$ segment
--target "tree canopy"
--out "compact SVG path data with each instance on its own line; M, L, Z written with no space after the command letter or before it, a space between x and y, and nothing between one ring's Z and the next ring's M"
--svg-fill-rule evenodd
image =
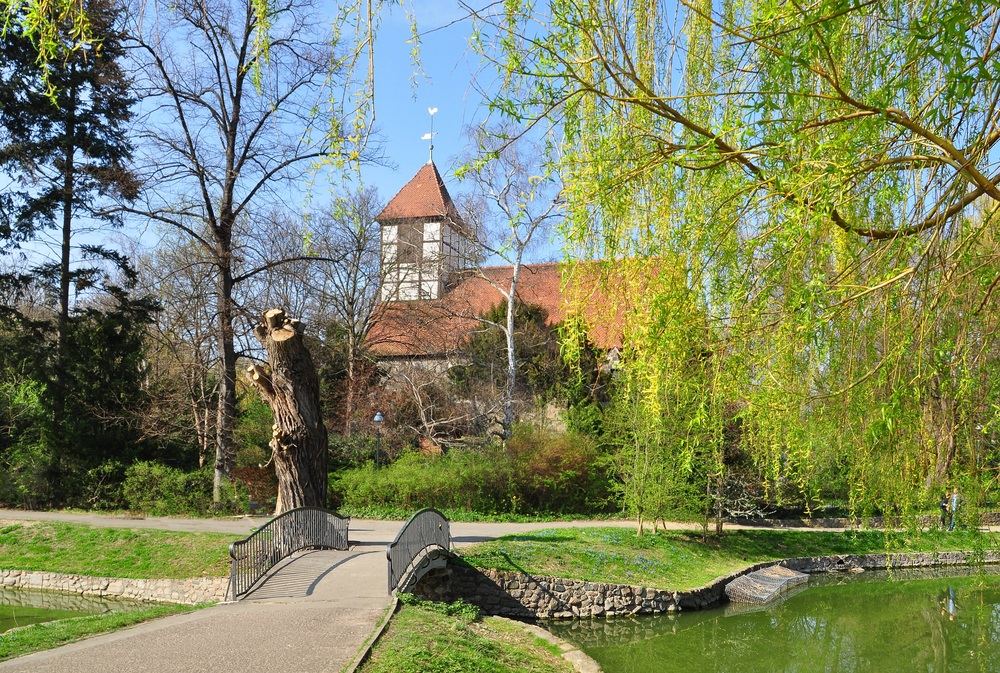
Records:
M565 232L571 257L606 259L647 256L683 273L659 273L641 310L626 315L624 369L647 419L671 418L684 436L669 451L684 453L707 442L720 453L727 416L737 411L754 457L775 491L789 488L817 498L835 463L849 476L851 502L862 511L889 510L915 503L947 481L976 491L995 478L995 287L1000 284L995 227L1000 196L998 10L994 3L817 0L806 3L741 0L636 3L587 0L576 3L509 2L494 14L480 14L482 48L502 70L507 91L493 103L496 114L527 124L554 124L563 135L551 158L561 169L568 211ZM691 343L711 366L689 367Z

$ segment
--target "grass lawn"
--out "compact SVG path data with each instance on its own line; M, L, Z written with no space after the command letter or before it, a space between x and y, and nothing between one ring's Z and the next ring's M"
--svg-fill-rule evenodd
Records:
M20 521L0 527L0 568L78 574L90 576L144 579L180 579L200 577L219 577L228 575L228 546L241 535L180 532L143 529L99 528L72 523L41 521Z
M671 531L637 536L634 530L622 528L586 528L582 529L554 529L507 536L461 550L460 554L470 565L481 568L522 571L527 573L676 590L699 587L720 576L758 562L793 557L835 554L971 550L996 547L999 539L992 534L980 535L963 531L894 532L889 534L879 531L845 532L821 532L786 530L743 530L726 532L721 538L711 536L703 543L699 532Z
M19 521L0 526L0 568L76 574L94 576L145 579L182 579L200 577L225 576L228 572L228 545L240 535L177 532L143 529L99 528L71 523L40 521ZM198 609L194 606L172 605L155 605L139 609L73 618L13 630L0 637L0 661L74 642L85 638L115 631L146 621Z
M476 619L476 609L460 604L450 606L416 601L404 606L393 618L388 629L378 641L369 660L360 668L361 673L567 673L573 673L574 667L562 658L557 648L509 621L495 618Z
M786 530L731 531L703 542L697 532L671 531L639 537L628 528L550 529L509 536L462 550L462 555L472 566L670 589L698 587L721 575L759 561L801 556L902 551L970 550L996 547L999 538L967 532L821 532ZM127 578L184 578L226 575L229 545L238 535L102 528L62 522L20 521L0 526L0 568L44 571ZM470 607L410 604L396 615L363 671L369 673L512 671L569 673L572 669L552 646L504 620L478 620ZM196 609L188 606L157 606L135 611L89 616L15 630L0 638L0 660L59 645L170 614Z
M92 615L33 625L5 633L0 638L0 661L69 644L87 638L120 630L149 620L199 609L199 606L170 605L158 605L148 608Z

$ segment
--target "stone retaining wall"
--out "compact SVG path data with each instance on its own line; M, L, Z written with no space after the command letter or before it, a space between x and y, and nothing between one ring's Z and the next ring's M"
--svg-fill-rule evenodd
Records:
M93 596L125 598L130 600L175 603L193 605L208 602L224 601L229 578L203 578L176 580L129 579L94 577L68 574L15 570L0 570L0 587L46 590Z
M986 550L981 553L969 552L936 552L853 555L838 555L818 557L806 557L786 559L778 563L788 568L806 573L846 572L861 570L877 570L967 565L980 563L987 564L1000 563L1000 551Z
M421 598L451 603L460 599L477 606L486 614L524 619L605 617L695 610L716 606L724 601L725 587L738 577L776 564L804 573L839 572L893 568L897 569L1000 562L1000 552L989 551L979 555L965 552L854 555L796 558L756 564L717 579L705 586L687 591L658 590L634 586L530 575L523 572L475 569L453 559L446 568L431 570L416 583L412 592Z
M545 576L536 576L514 571L482 570L452 563L445 568L430 571L414 586L413 593L422 598L449 603L460 599L477 606L486 614L526 619L548 618L606 617L639 614L649 614L709 608L721 601L726 584L742 574L771 564L760 564L717 580L711 584L689 591L673 591Z

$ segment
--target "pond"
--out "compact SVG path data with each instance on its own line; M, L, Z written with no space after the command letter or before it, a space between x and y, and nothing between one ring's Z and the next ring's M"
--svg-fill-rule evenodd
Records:
M0 588L0 635L10 629L37 623L120 610L135 609L141 604L136 602L47 591Z
M893 672L954 673L1000 671L1000 578L994 569L977 572L951 569L948 576L908 572L813 576L807 584L768 607L728 605L718 609L636 618L544 622L543 626L586 652L609 673L640 673L672 670L687 673L798 673L831 672L842 673Z

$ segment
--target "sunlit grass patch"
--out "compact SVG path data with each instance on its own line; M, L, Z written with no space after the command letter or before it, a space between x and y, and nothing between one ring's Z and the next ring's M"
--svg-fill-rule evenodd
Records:
M575 669L560 656L558 649L507 620L492 618L478 619L475 608L464 604L450 605L426 603L411 598L393 618L390 627L377 643L370 658L361 669L362 673L569 673Z
M193 611L203 606L165 605L158 605L152 607L93 615L33 625L7 632L0 639L0 661L72 643L82 639L115 631L144 622L175 614Z
M686 589L701 586L716 578L754 563L790 557L868 553L974 550L996 546L995 536L965 531L909 531L885 533L880 531L849 531L741 530L728 532L721 537L710 536L704 540L698 532L672 531L637 536L633 530L622 528L584 528L580 529L557 529L507 536L467 548L460 553L467 563L476 567L667 589Z
M159 579L180 579L210 576L225 576L228 572L228 545L241 536L227 534L182 532L144 529L100 528L72 523L56 522L23 522L0 527L0 568L76 574L106 577Z

